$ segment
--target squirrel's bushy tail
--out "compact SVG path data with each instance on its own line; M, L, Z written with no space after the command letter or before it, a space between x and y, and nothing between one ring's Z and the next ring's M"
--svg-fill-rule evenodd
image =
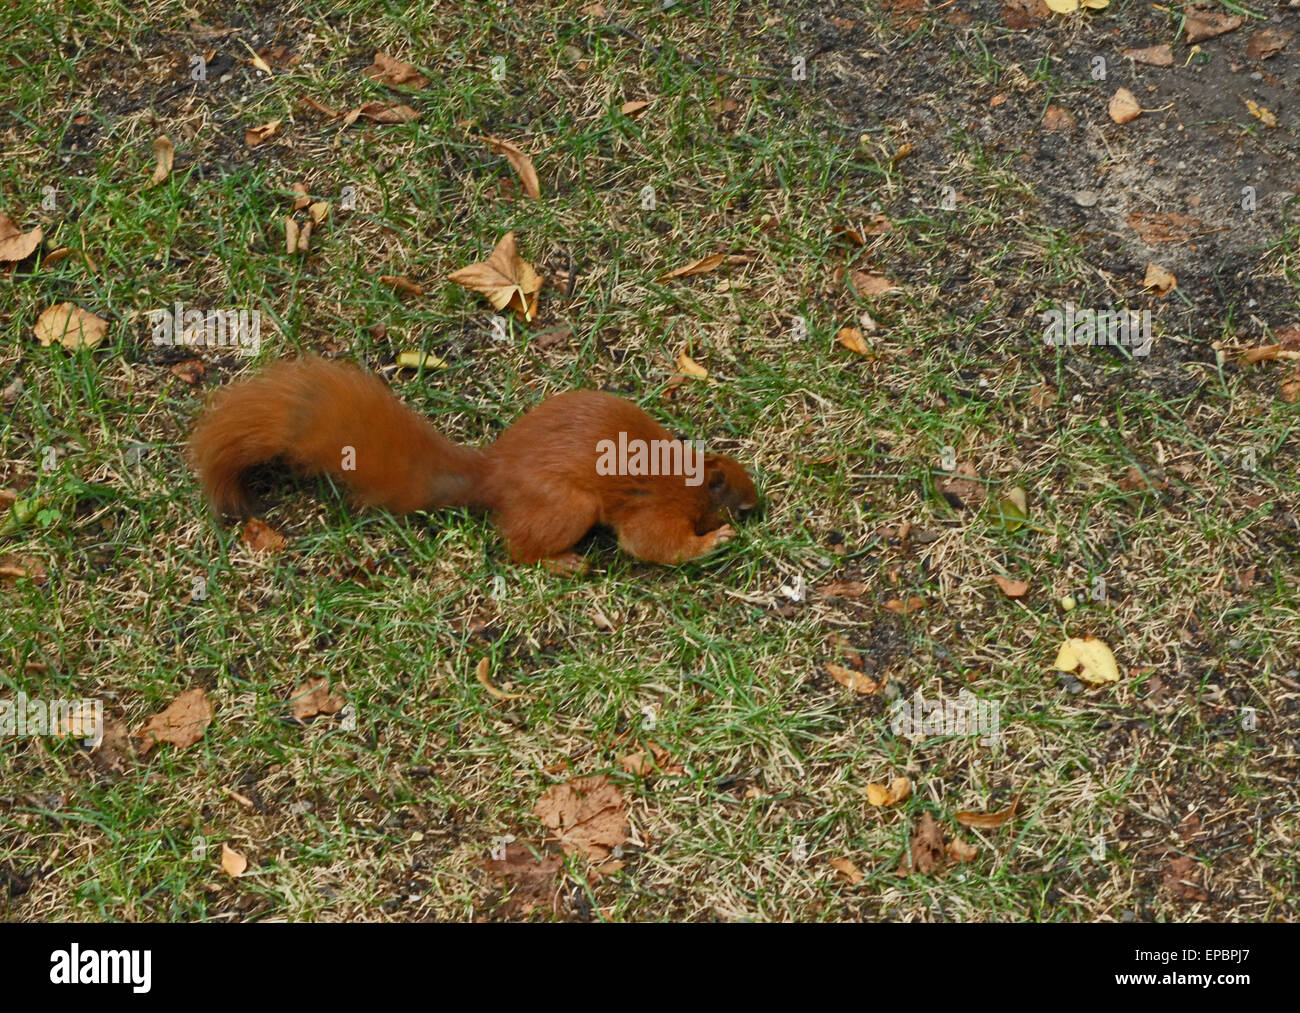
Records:
M250 467L279 457L307 474L327 473L351 488L362 505L382 507L398 513L438 506L477 506L486 461L481 451L457 445L440 434L427 420L402 404L379 378L349 365L312 357L272 364L255 378L235 383L217 394L199 421L191 437L190 454L211 503L218 512L247 513L252 505L243 477Z

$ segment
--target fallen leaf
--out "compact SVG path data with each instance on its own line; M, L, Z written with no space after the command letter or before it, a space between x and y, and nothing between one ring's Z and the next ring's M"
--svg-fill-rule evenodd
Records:
M1296 32L1266 29L1255 32L1247 42L1246 53L1250 59L1260 61L1270 59L1286 47L1294 36Z
M1008 0L1003 4L1001 12L1004 24L1009 28L1020 30L1031 28L1045 19L1052 13L1043 0Z
M911 781L905 776L896 777L888 786L872 782L868 784L866 789L868 802L873 806L882 807L892 806L907 799L912 793Z
M1127 222L1136 231L1143 242L1149 245L1172 242L1184 242L1194 236L1207 231L1207 226L1198 219L1175 213L1152 213L1136 211L1128 215Z
M525 694L511 694L498 689L490 680L492 665L490 658L484 657L478 663L476 667L476 679L493 698L500 700L514 700L523 698Z
M1267 127L1274 128L1278 126L1278 122L1275 114L1265 107L1258 104L1252 100L1246 98L1245 103L1250 114L1260 120Z
M260 519L255 517L249 519L241 531L241 542L256 553L266 554L279 552L287 546L287 539Z
M526 321L532 320L536 307L536 296L543 284L543 278L517 254L514 232L508 232L498 243L488 260L461 269L449 275L447 279L486 296L495 309L510 308Z
M1055 105L1049 105L1044 112L1042 122L1044 128L1050 131L1066 131L1074 129L1077 124L1075 119L1065 108Z
M399 353L396 360L399 368L426 369L444 369L449 367L444 359L430 353L410 350Z
M835 858L828 861L831 866L850 886L855 886L862 882L865 877L852 861L846 858Z
M144 188L149 189L162 183L172 171L174 162L174 146L166 135L161 135L154 140L153 144L156 161L156 165L149 183Z
M910 596L905 602L898 599L891 599L883 605L884 609L904 616L924 608L926 604L925 599L919 596Z
M717 268L725 260L726 254L714 254L689 263L660 276L658 280L662 282L678 277L707 273Z
M951 861L959 864L972 861L978 854L978 848L959 839L954 839L946 846L946 854Z
M1060 647L1054 666L1058 670L1068 672L1079 670L1078 676L1082 681L1095 685L1119 681L1120 676L1116 661L1109 647L1096 637L1068 638Z
M1281 382L1279 386L1279 395L1285 403L1294 404L1300 401L1300 370L1291 379Z
M40 314L34 326L34 335L43 347L56 343L70 349L83 348L94 348L100 344L107 333L108 325L107 321L69 302L53 305Z
M1185 29L1187 43L1192 44L1233 31L1245 23L1245 16L1226 14L1219 11L1203 8L1191 8L1186 13Z
M307 207L312 203L307 186L304 182L299 181L292 184L291 189L295 195L293 203L293 210L297 211Z
M626 102L621 106L620 111L624 116L634 117L644 111L650 105L650 101L636 100Z
M927 875L945 868L945 848L943 830L929 812L924 812L921 817L911 838L909 846L910 860L910 871Z
M866 583L859 581L837 581L824 585L818 589L822 596L833 596L849 598L859 598L870 589Z
M1139 49L1125 48L1123 54L1138 63L1160 67L1167 67L1172 66L1174 58L1171 46L1167 44L1161 44Z
M708 371L684 352L678 356L676 363L677 367L684 375L700 379L707 379L709 375Z
M285 239L286 253L291 255L297 252L299 239L299 227L296 221L291 218L285 218Z
M404 276L380 275L377 280L382 284L402 293L416 297L422 297L424 293L423 287Z
M1020 487L1014 487L996 502L1000 523L1007 532L1014 532L1023 526L1029 517L1026 491Z
M960 508L977 508L986 500L987 492L984 483L980 482L973 462L965 461L959 463L955 473L951 476L943 478L938 484L939 491L947 498L957 500L956 506Z
M485 142L494 153L505 156L520 178L526 196L535 200L540 197L540 185L538 176L530 158L521 148L509 141L493 137L484 137Z
M192 386L197 385L206 373L206 365L199 359L194 358L173 364L169 367L169 371L184 382Z
M557 913L564 866L563 858L558 854L545 854L537 858L523 843L512 843L506 846L504 860L488 860L483 864L486 870L510 886L510 896L500 912L507 916L526 916L539 908Z
M198 687L179 695L166 709L150 718L147 723L133 734L132 738L145 739L140 750L142 755L147 754L156 743L168 743L184 749L199 741L213 718L213 708L204 690Z
M603 862L610 858L614 849L627 842L629 830L622 793L604 774L553 786L544 793L534 808L533 813L545 826L554 831L567 854L585 854L590 861Z
M970 811L957 812L953 817L962 826L980 829L995 829L1002 826L1017 814L1020 802L1019 795L1009 807L1001 811L990 813L985 813Z
M1137 101L1132 92L1125 88L1119 88L1111 98L1108 107L1109 116L1116 124L1125 124L1137 118L1142 112L1141 106Z
M328 218L330 210L330 203L323 201L311 203L308 210L311 220L314 225L320 225Z
M340 697L329 692L328 681L322 677L302 684L293 689L290 701L293 716L300 721L320 715L331 715L337 713L343 708L345 701Z
M1272 344L1246 349L1241 357L1242 363L1248 365L1261 361L1288 359L1300 359L1300 351L1285 349L1282 344Z
M865 341L862 331L857 328L849 327L844 327L837 334L836 339L838 344L859 355L872 355L870 346Z
M1176 277L1170 272L1150 261L1147 266L1143 288L1154 291L1157 296L1163 297L1176 288Z
M245 856L235 851L223 842L221 856L221 867L224 872L233 879L241 876L248 869L248 862Z
M853 285L858 294L864 296L874 296L896 291L901 291L900 287L882 275L867 272L855 271L850 275Z
M883 685L885 680L878 681L838 664L826 663L825 669L837 683L861 695L873 695L879 692Z
M1162 887L1177 899L1195 902L1203 902L1208 900L1208 895L1202 887L1201 870L1200 866L1193 857L1184 855L1172 858L1162 875Z
M1011 579L998 575L993 575L993 579L1007 597L1015 599L1023 597L1029 587L1028 582L1024 581Z
M636 777L644 777L658 772L670 776L681 776L684 772L684 768L678 764L671 763L671 754L667 749L651 741L648 749L629 754L621 758L619 763L623 770Z
M377 83L393 86L404 86L417 90L422 89L429 84L429 80L411 65L380 52L376 52L371 66L364 69L362 73Z
M332 119L336 119L342 117L345 113L308 96L303 96L300 100L301 104Z
M48 578L48 574L43 564L37 558L29 556L19 557L11 555L0 556L0 581L11 585L18 580L28 579L37 584L43 584ZM7 513L9 503L3 503L4 508Z
M282 123L282 119L275 119L259 126L247 129L245 135L245 144L249 147L256 147L266 142L278 134Z
M399 104L387 104L379 102L369 102L346 113L343 118L346 125L350 125L360 118L364 118L379 124L400 124L418 120L420 114L409 105Z

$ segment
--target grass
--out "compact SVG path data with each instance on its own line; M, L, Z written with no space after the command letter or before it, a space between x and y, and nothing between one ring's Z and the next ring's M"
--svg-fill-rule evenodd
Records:
M2 586L0 693L102 698L109 718L134 730L187 688L207 689L216 718L200 742L107 769L73 741L35 738L0 741L0 915L10 919L241 920L462 920L513 916L483 861L499 836L544 840L532 807L550 784L607 772L626 794L631 831L622 870L599 878L571 855L555 918L606 920L1261 920L1293 917L1297 893L1295 837L1297 421L1265 370L1175 352L1204 340L1169 326L1151 359L1043 347L1033 315L1045 306L1107 298L1079 235L1051 219L1009 155L954 127L961 158L943 178L964 196L956 214L937 212L895 155L916 127L845 128L817 85L776 78L808 44L795 7L768 14L734 3L628 8L615 18L650 44L584 14L350 3L205 6L204 24L246 26L239 36L195 38L189 7L155 2L141 20L112 4L20 5L21 26L0 40L0 58L23 70L0 80L3 210L92 258L17 270L6 287L0 387L21 374L23 393L0 417L0 484L48 510L0 548L49 572ZM381 369L409 348L442 356L446 370L389 374L402 397L458 440L485 441L548 393L604 385L754 467L767 507L722 553L676 570L638 564L595 535L589 576L566 579L510 564L488 520L453 511L409 518L355 513L327 482L275 483L264 519L290 539L285 552L259 557L207 512L184 460L184 439L209 389L254 367L236 356L208 354L206 383L189 388L149 340L147 310L176 302L262 311L262 360L321 350ZM541 273L578 272L574 292L545 291L537 330L571 327L568 342L540 349L520 325L496 342L485 303L442 280L512 230ZM962 735L907 739L889 730L895 696L953 697L964 688L1001 706L1001 748ZM1051 667L1062 638L1090 633L1110 643L1123 671L1116 686L1074 693ZM95 352L37 347L30 329L41 309L67 298L113 322ZM978 856L935 877L901 870L917 819L927 810ZM280 224L296 180L336 208L305 258L285 256ZM299 108L303 94L344 109L366 101L408 101L419 123L341 128ZM540 202L506 199L515 177L477 135L509 136L529 149L544 183ZM292 687L324 675L352 710L302 726L289 716ZM398 95L360 74L377 49L417 64L432 84ZM634 779L617 762L649 739L667 747L682 773ZM946 498L945 447L976 469L985 504ZM824 664L854 656L888 688L860 697L832 681ZM1198 855L1206 900L1184 896L1163 881L1170 854ZM749 258L717 274L659 283L663 271L716 251ZM283 41L302 58L268 78L248 65L241 38L258 48ZM1000 87L1015 77L990 53L953 62L952 74ZM143 191L158 131L177 142L177 168L165 184ZM999 830L961 829L956 811L1003 809L1019 796L1020 815ZM862 250L829 232L880 211L893 223ZM881 324L866 358L834 344L865 309ZM1028 490L1031 523L1009 532L993 506L1014 485ZM1276 234L1262 268L1294 280L1295 224ZM867 804L866 784L910 776L914 795L890 810ZM836 272L884 272L902 292L864 300ZM719 381L664 389L685 349ZM222 842L250 857L252 869L232 882L217 867ZM246 149L243 130L280 117L286 127L269 146ZM1107 595L1063 614L1057 600L1101 578ZM427 292L404 302L377 277L406 274ZM213 48L208 86L193 89L182 68ZM512 701L491 698L473 676L483 657ZM999 594L993 573L1031 581L1023 600ZM858 598L818 593L832 579L866 583ZM927 606L903 617L881 606L915 594ZM864 875L852 886L827 863L843 856ZM1220 339L1241 340L1246 321L1224 320ZM1242 707L1257 708L1259 730L1242 730ZM56 187L57 210L40 210L44 185ZM643 97L652 106L634 118L618 108ZM1151 484L1119 488L1135 466Z

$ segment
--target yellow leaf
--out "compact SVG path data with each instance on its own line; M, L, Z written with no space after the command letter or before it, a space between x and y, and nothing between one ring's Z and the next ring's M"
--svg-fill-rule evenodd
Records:
M509 307L526 321L532 320L536 306L536 296L545 280L517 254L514 232L509 232L500 240L487 261L465 267L447 276L449 280L484 295L497 311Z
M844 347L857 354L864 355L871 355L871 349L866 343L860 329L851 327L844 327L837 333L837 342Z
M1079 679L1095 685L1119 681L1120 676L1116 661L1109 647L1102 641L1092 637L1067 639L1059 650L1055 665L1058 670L1069 672L1079 669Z
M1265 126L1272 128L1277 127L1278 123L1276 116L1267 108L1257 104L1252 100L1246 99L1245 103L1251 115L1261 120Z
M1080 0L1045 0L1046 4L1053 12L1060 13L1069 13L1078 9L1080 5Z
M238 878L248 869L248 862L246 857L232 849L223 842L221 857L221 869L232 878Z
M911 782L906 776L900 776L892 781L888 787L874 783L869 783L867 787L867 795L869 803L874 806L883 807L892 806L911 796Z
M707 379L709 375L708 370L684 353L683 353L676 359L676 364L678 368L683 374L700 379Z
M439 357L430 353L414 351L404 351L397 356L397 363L398 367L418 369L422 367L426 369L443 369L448 367L446 361Z

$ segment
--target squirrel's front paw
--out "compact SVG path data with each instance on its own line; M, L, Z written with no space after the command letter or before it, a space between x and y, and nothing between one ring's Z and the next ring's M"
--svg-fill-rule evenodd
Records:
M706 551L711 550L731 540L736 534L735 530L729 525L724 525L708 533L704 537L708 543Z

